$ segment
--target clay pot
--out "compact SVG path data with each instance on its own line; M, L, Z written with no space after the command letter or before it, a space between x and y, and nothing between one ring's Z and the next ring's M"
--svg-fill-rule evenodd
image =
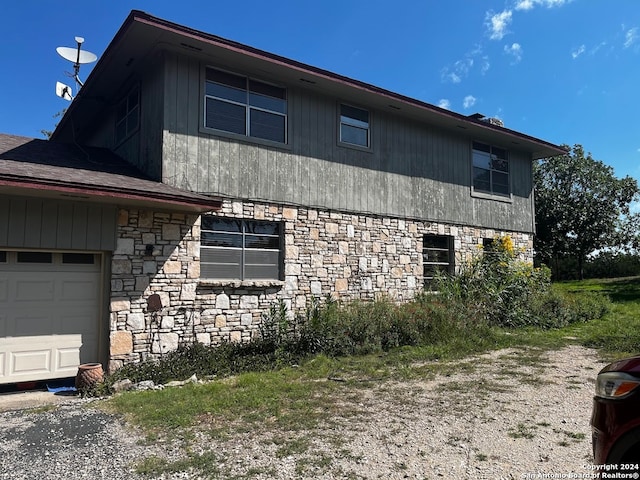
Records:
M103 380L104 374L102 366L100 363L88 363L79 365L75 381L75 386L78 391L84 391L88 390Z

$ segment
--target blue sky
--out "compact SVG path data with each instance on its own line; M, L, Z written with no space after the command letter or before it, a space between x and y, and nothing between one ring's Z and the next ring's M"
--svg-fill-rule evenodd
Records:
M241 42L465 114L479 112L502 119L506 127L559 144L580 144L597 159L614 167L616 177L631 175L640 181L640 7L638 0L434 0L326 0L310 3L298 0L225 2L181 0L100 1L66 2L23 0L4 2L0 22L4 39L0 43L0 132L42 138L41 130L54 127L54 114L67 105L54 94L56 81L73 82L64 73L72 70L71 65L56 54L57 46L75 47L74 36L85 37L84 48L100 56L131 9L139 9L168 20ZM92 66L83 66L79 76L85 80Z

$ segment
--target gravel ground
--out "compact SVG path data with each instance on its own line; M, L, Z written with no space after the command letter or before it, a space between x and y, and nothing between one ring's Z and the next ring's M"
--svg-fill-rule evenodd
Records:
M503 479L546 478L538 474L575 475L579 479L592 472L589 421L595 374L604 365L595 352L575 345L555 352L501 351L467 359L451 374L424 381L383 382L374 387L357 389L357 401L344 400L346 417L328 419L323 426L310 432L286 433L279 432L241 433L219 440L197 430L189 444L192 454L203 454L215 457L217 473L208 468L210 477L190 471L165 474L157 479L223 478L228 479L428 479L441 478L464 479ZM135 464L145 458L162 458L173 463L184 455L184 443L146 445L139 434L113 416L102 412L90 401L74 398L55 406L0 412L0 479L143 479L134 472Z

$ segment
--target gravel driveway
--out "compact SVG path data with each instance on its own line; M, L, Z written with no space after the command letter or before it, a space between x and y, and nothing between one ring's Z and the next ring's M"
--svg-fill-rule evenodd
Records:
M190 471L167 474L154 478L333 479L431 479L435 478L472 479L505 479L544 478L537 474L578 475L571 478L586 478L592 471L589 421L595 374L604 365L595 352L575 345L553 352L505 350L467 359L454 373L423 381L384 382L373 388L359 390L358 415L334 419L313 432L290 434L304 439L306 447L283 456L273 432L241 433L219 440L197 431L189 446L192 454L214 454L219 460L219 472L209 477ZM50 408L14 410L0 413L0 479L143 479L133 471L136 463L150 457L176 461L184 454L184 445L145 445L141 436L114 417L99 410L93 402L74 398Z

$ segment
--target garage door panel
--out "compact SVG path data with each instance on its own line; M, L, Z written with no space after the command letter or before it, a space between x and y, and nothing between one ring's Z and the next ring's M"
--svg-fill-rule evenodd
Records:
M63 318L60 322L60 326L57 331L60 334L67 336L75 334L79 334L83 336L95 336L96 330L90 319L93 318L87 315L75 315Z
M28 351L12 352L11 355L9 376L18 376L26 374L48 374L51 370L51 349L41 349L37 348Z
M7 336L12 337L28 337L51 334L53 329L51 316L46 314L46 312L38 312L34 311L32 315L29 316L15 317L7 322Z
M6 302L8 299L8 280L3 278L0 278L0 302Z
M93 282L91 282L91 276L87 275L87 280L73 281L60 281L61 290L59 300L63 302L68 301L80 301L90 303L94 303L97 297L97 293Z
M6 370L7 365L6 364L6 353L0 351L0 381L1 383L2 379L8 375L8 373Z
M55 290L54 285L54 279L41 281L35 280L25 279L23 280L17 280L15 284L15 294L12 299L16 302L33 302L48 301L50 302L54 300L54 294Z
M76 347L74 348L66 348L57 350L57 370L70 369L77 369L77 367L80 363L80 347Z

